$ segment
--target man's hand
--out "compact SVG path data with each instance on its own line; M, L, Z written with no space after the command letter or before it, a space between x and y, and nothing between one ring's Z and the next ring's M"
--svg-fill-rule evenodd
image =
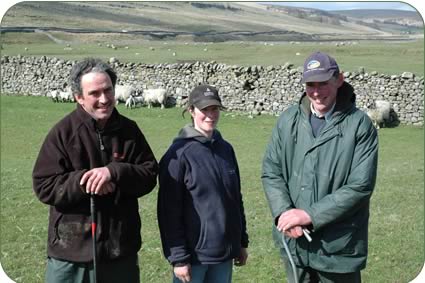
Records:
M287 236L293 238L297 238L303 235L302 227L310 225L312 222L310 217L304 210L298 209L291 209L281 214L278 220L277 229L282 232Z
M181 282L186 283L191 281L191 264L187 264L183 266L175 266L173 269L175 275Z
M241 248L241 250L239 256L234 259L234 262L235 266L241 266L245 265L248 257L248 253L246 248Z
M80 181L81 186L85 185L86 192L89 194L103 195L115 192L115 184L111 180L111 175L109 169L106 167L98 167L100 168L95 168L88 171L83 175Z
M284 235L290 238L294 238L295 239L302 236L303 234L302 227L300 226L295 226L295 227L288 229L290 230L283 231Z

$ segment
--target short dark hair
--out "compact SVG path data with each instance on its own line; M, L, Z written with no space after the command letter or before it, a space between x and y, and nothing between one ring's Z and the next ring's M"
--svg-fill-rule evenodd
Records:
M334 72L332 76L332 78L337 79L339 78L340 72L339 70L338 70Z
M69 81L72 93L75 95L82 95L81 79L83 75L93 72L106 73L110 78L114 88L117 80L116 72L106 63L99 59L95 58L87 58L75 64L72 69L70 74Z

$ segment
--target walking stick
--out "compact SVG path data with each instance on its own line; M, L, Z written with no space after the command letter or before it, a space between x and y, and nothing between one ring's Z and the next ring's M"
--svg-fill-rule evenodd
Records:
M96 234L97 218L95 202L95 196L91 194L90 199L90 206L91 218L92 222L91 224L92 238L93 258L93 267L94 279L94 283L97 283L97 262L96 243Z
M288 246L286 242L285 236L282 233L282 240L284 247L286 253L290 262L291 268L292 266L292 271L293 275L294 283L298 283L299 282L298 279L297 270L294 262L290 251Z
M298 283L299 282L298 277L296 266L294 262L290 251L288 246L284 235L282 233L282 240L284 247L286 253L288 257L292 270L293 275L294 283ZM308 229L304 228L302 228L303 233L309 243L310 242L312 241L312 237L310 236L310 232Z

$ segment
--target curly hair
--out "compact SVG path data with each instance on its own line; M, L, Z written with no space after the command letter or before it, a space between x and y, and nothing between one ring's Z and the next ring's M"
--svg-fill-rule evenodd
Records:
M69 83L71 90L74 95L82 95L81 79L83 75L93 72L106 73L110 78L114 87L115 87L117 79L116 72L106 63L99 59L93 58L87 58L82 61L75 64L72 69L70 75L69 79Z

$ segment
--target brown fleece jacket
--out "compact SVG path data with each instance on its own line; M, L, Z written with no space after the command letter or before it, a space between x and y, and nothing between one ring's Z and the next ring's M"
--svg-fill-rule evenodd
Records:
M97 254L100 262L136 254L141 246L141 222L138 210L138 198L152 191L155 186L158 169L158 164L144 136L135 122L119 114L116 108L102 131L96 128L94 120L79 104L76 110L66 116L51 129L42 146L35 164L33 172L33 189L38 198L44 203L50 205L47 252L49 257L75 262L88 262L92 260L90 205L90 198L79 184L82 175L87 171L93 168L105 166L110 170L112 179L116 186L115 193L96 197L97 217Z

